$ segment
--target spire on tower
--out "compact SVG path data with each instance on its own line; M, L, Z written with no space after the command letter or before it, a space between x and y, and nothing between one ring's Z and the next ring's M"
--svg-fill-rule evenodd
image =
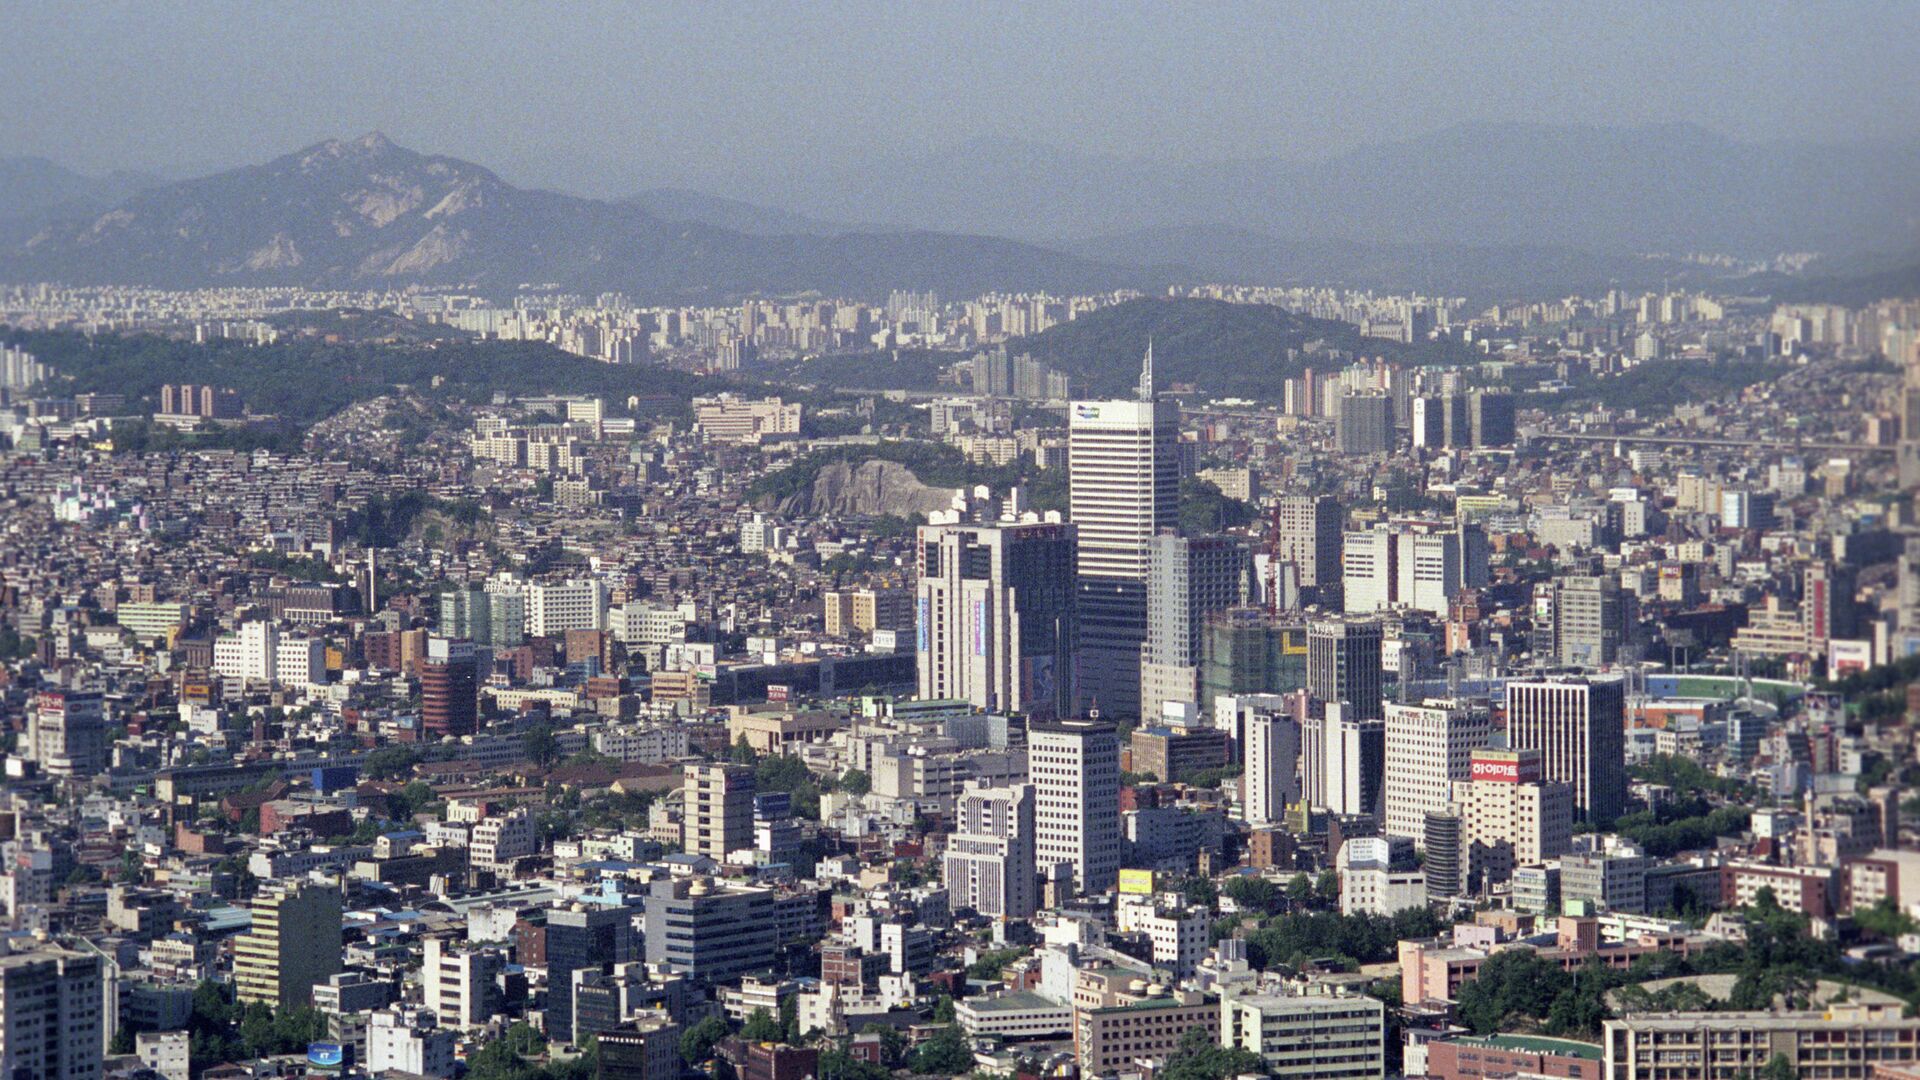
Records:
M1152 401L1155 397L1155 391L1153 369L1153 342L1150 334L1144 357L1142 372L1137 392L1139 399L1143 401Z

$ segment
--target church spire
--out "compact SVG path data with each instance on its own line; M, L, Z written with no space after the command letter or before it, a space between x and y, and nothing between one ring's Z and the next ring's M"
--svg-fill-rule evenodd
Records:
M1143 401L1152 401L1155 397L1155 390L1153 368L1153 342L1150 334L1143 361L1142 373L1137 391L1139 399Z

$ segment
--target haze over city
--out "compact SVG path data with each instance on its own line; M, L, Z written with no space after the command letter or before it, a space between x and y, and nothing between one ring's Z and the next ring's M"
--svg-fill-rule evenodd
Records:
M833 167L954 150L978 141L1032 143L1070 154L1170 160L1319 159L1372 143L1414 140L1460 123L1629 127L1687 124L1745 143L1911 142L1920 126L1920 88L1905 76L1920 60L1904 4L1575 5L1550 17L1526 4L1460 3L1383 6L983 4L641 7L593 2L505 7L344 3L285 10L244 4L196 3L108 8L8 4L13 59L1 76L0 152L42 155L87 172L132 168L177 180L337 136L377 130L420 150L488 162L512 182L607 198L658 186L693 186L740 197L775 190L762 173Z

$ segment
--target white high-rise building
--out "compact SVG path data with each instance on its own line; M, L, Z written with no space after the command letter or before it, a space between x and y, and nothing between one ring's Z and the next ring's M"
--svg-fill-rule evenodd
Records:
M301 689L326 682L325 645L322 639L282 634L275 624L267 621L253 621L241 625L236 633L219 636L214 643L214 668L223 678L241 683L274 683Z
M485 818L473 826L469 842L470 862L476 867L498 870L506 869L517 859L534 854L538 849L538 837L535 823L527 807L519 806L499 815Z
M1471 779L1472 753L1486 746L1491 731L1490 712L1461 701L1428 698L1422 705L1386 704L1385 715L1384 827L1387 835L1413 837L1416 847L1425 845L1426 814L1448 812L1453 803L1453 782Z
M1397 550L1390 533L1377 529L1346 533L1342 548L1343 598L1344 610L1350 612L1371 612L1391 608L1397 578Z
M559 583L533 583L526 586L526 611L527 633L535 637L550 637L562 635L567 630L599 630L606 626L609 592L605 583L592 579L583 579Z
M1300 727L1293 717L1277 710L1257 710L1246 718L1244 729L1243 813L1247 824L1258 826L1279 824L1283 821L1288 805L1299 802L1302 796L1299 774L1301 739Z
M1401 521L1347 533L1344 540L1343 559L1344 610L1353 614L1406 608L1446 616L1451 599L1463 589L1486 584L1488 551L1485 536L1477 525L1459 525L1449 522Z
M483 1025L498 1009L498 992L493 981L505 970L505 957L499 950L467 947L448 938L430 937L425 940L421 978L425 1005L445 1027L464 1029Z
M367 1067L374 1075L386 1075L389 1071L423 1077L453 1077L456 1072L456 1035L452 1030L434 1026L433 1019L396 1008L375 1011L368 1017L367 1038Z
M286 687L301 688L324 684L326 680L325 653L324 641L314 638L286 636L280 638L275 647L275 660L273 680Z
M1138 400L1075 401L1069 409L1070 518L1078 529L1078 548L1081 691L1107 714L1122 717L1140 716L1140 651L1146 638L1149 544L1161 527L1177 523L1179 412L1177 403L1158 399L1152 387L1152 353L1148 348Z
M50 948L0 957L0 1077L30 1077L36 1080L98 1080L102 1076L105 1039L103 1008L103 976L100 958L82 953Z
M214 670L225 679L247 682L272 682L277 661L278 631L274 624L264 621L243 623L235 634L220 635L214 642Z
M970 784L956 802L956 830L949 838L942 866L951 907L972 909L982 915L1009 920L1029 919L1039 908L1035 854L1036 792L1030 783L1000 788L982 788Z
M1326 809L1335 814L1355 816L1379 813L1384 765L1384 721L1356 715L1356 710L1342 702L1328 702L1321 722L1325 777L1324 788Z
M1075 892L1084 895L1100 894L1116 886L1121 857L1122 835L1118 796L1120 784L1117 728L1104 721L1071 719L1030 723L1028 734L1029 779L1036 792L1035 814L1036 860L1044 877L1063 864L1071 875Z
M108 752L104 700L100 692L48 688L35 694L22 749L47 775L60 778L87 779L98 775L107 768Z

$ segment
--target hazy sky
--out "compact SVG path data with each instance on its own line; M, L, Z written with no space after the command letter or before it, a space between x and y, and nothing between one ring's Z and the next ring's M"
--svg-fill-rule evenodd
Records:
M1465 120L1613 124L1690 121L1744 140L1902 138L1920 136L1920 7L1912 3L1414 3L1200 4L1196 3L726 4L696 0L644 6L592 3L103 3L0 0L0 154L40 154L88 171L127 166L176 175L263 160L327 137L381 130L402 144L486 163L513 181L595 194L625 193L656 184L723 181L729 173L942 149L981 137L1018 137L1087 152L1215 158L1324 155L1359 142L1403 138Z

